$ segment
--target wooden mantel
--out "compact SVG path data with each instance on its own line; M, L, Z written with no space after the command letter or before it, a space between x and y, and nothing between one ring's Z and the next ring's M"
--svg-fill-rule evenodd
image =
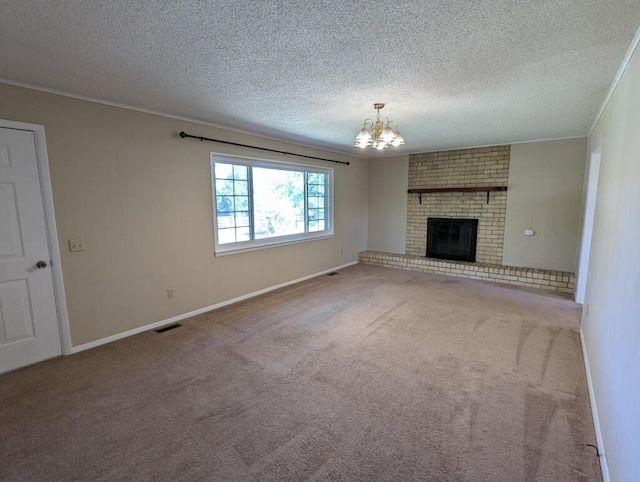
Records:
M479 186L477 187L455 187L433 188L427 188L409 189L407 193L418 193L419 197L420 205L422 201L422 193L433 193L456 192L487 192L487 205L489 202L489 196L491 191L507 191L507 186Z

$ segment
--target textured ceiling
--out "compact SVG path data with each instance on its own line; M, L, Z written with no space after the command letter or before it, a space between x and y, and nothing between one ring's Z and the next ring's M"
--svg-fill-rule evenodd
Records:
M353 140L365 118L374 116L373 102L386 102L383 114L398 122L407 144L401 149L387 149L383 155L586 135L640 24L640 0L385 1L213 0L207 1L91 0L0 0L0 78L15 82L189 118L257 134L360 155L374 155L376 151L353 149Z

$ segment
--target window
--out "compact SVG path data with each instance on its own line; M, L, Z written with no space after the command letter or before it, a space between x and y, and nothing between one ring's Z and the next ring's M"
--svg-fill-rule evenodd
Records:
M219 254L255 249L261 247L329 236L333 236L332 215L332 195L333 169L216 154L212 153L211 158L214 210L215 252Z

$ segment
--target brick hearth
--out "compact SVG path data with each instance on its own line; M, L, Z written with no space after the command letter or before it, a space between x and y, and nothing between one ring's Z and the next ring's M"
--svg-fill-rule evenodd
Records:
M410 255L403 255L372 251L359 252L359 262L363 264L440 274L451 276L533 288L570 294L574 294L575 284L575 277L574 273L529 268L513 267L488 263L477 263L443 260Z

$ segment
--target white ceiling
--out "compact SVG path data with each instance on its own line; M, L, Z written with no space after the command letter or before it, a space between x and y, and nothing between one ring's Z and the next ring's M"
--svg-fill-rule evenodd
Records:
M640 24L640 0L480 0L476 1L428 0L397 1L265 0L154 1L150 0L0 0L0 79L193 119L276 138L359 155L374 155L376 151L353 149L353 140L365 118L374 116L373 102L386 102L383 114L398 122L406 143L402 151L389 149L383 155L586 135Z

